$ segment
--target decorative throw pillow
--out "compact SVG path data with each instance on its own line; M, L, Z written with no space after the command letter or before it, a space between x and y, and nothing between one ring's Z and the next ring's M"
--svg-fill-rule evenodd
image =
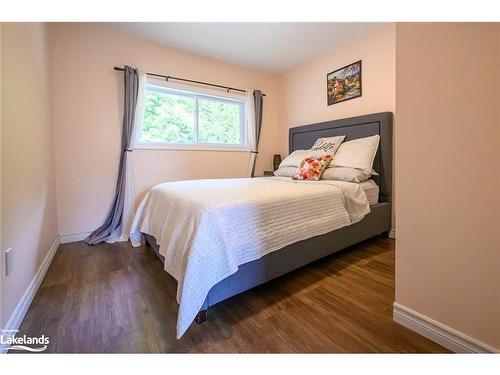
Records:
M325 153L331 154L335 154L335 153L345 138L344 134L343 136L339 136L322 138L317 139L313 146L312 145L311 151L321 151Z
M294 180L307 180L318 181L326 167L331 160L332 159L332 155L327 154L322 156L316 157L308 157L303 160L300 165L298 170L292 178Z

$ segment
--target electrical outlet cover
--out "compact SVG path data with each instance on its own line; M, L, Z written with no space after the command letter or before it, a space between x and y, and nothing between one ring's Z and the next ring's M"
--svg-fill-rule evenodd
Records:
M11 272L13 268L13 253L12 248L7 248L9 249L5 250L5 275L8 276Z

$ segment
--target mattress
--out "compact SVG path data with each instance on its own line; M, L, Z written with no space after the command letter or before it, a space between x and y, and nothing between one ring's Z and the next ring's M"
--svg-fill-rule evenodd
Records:
M130 237L134 246L140 245L142 233L154 236L158 242L160 254L165 258L164 269L178 281L177 298L179 305L177 336L179 339L187 329L202 306L210 289L220 281L236 272L239 265L258 259L271 252L296 242L333 231L360 221L370 210L367 195L358 184L339 181L294 181L289 178L271 177L265 178L183 181L160 184L151 189L139 206L133 223Z
M369 205L374 205L378 203L379 197L379 188L375 181L370 179L359 184L365 193L366 194Z

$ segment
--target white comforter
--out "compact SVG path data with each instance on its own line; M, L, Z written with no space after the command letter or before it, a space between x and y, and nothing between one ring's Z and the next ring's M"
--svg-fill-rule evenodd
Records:
M332 231L359 221L371 211L365 194L358 184L336 181L293 181L288 177L197 180L166 183L153 187L138 207L131 229L131 241L134 246L139 246L144 232L156 238L160 247L160 254L165 257L164 269L178 280L177 299L179 310L177 324L177 338L181 337L188 328L201 307L210 289L220 281L237 271L239 265L252 261L295 242Z

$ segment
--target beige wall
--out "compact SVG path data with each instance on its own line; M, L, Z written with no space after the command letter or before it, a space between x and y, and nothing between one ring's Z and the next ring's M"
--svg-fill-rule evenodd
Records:
M91 231L101 224L111 203L118 165L123 83L123 74L113 71L113 66L132 65L144 70L245 88L258 88L266 92L260 152L256 168L258 173L271 167L273 153L282 151L276 142L282 135L278 122L278 79L274 76L246 69L157 44L98 26L82 24L51 24L51 42L53 58L53 89L57 176L59 234L71 234ZM137 150L135 154L136 191L141 195L150 187L161 182L184 179L236 177L245 177L250 154L241 152L215 152L148 150Z
M3 25L0 21L0 213L2 212L1 197L1 191L2 191L1 187L2 183L1 170L1 159L2 149L1 145L2 123L2 70L2 29ZM4 277L0 274L0 304L3 305L3 281ZM3 252L0 255L0 272L3 272L4 268L4 261L3 250L0 249ZM2 307L0 306L0 327L4 328L3 321ZM1 213L0 216L0 247L2 243L2 228Z
M282 106L282 114L284 128L280 136L283 143L282 148L288 150L288 128L323 121L385 111L395 112L395 24L391 23L380 27L325 55L290 71L281 77L283 97ZM326 76L329 72L358 60L362 60L362 97L327 107L326 86ZM395 206L395 194L393 193L393 207ZM393 210L393 230L394 228L394 208Z
M396 253L396 302L494 347L500 348L500 177L499 53L500 43L498 25L478 24L428 24L397 24L396 43L396 91L397 95L396 188L398 203Z
M48 37L46 25L37 23L6 23L2 25L1 82L2 117L1 140L1 249L12 247L14 256L14 267L12 273L5 278L4 268L1 269L2 285L2 297L1 304L2 316L1 327L4 327L14 309L57 236L57 226L55 193L54 138L51 114L51 101Z
M391 23L380 27L342 46L319 58L309 62L289 71L282 76L283 104L283 118L286 128L303 125L310 123L366 114L370 113L395 110L395 24ZM326 95L326 76L329 72L358 60L362 60L362 97L328 106ZM287 141L286 134L281 135Z

